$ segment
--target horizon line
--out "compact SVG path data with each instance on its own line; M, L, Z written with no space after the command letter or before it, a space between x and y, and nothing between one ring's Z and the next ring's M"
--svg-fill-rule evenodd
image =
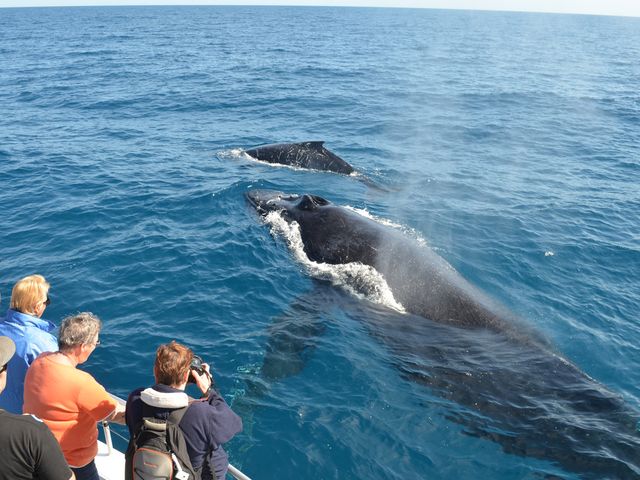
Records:
M129 1L99 1L94 2L68 1L63 1L36 2L32 5L25 5L25 2L8 1L6 6L0 0L0 9L53 8L93 8L116 7L192 7L199 6L222 7L240 7L244 6L259 7L291 7L314 8L348 8L405 9L436 10L518 13L577 15L634 18L640 18L640 12L600 11L574 11L563 8L542 8L538 9L518 7L510 8L493 7L489 5L479 6L461 5L454 2L444 2L455 4L443 5L416 5L410 1L398 4L388 4L384 3L376 5L374 1L351 1L331 0L323 2L319 1L301 1L295 2L250 0L246 1L232 0L221 1L209 0L197 0L186 3L178 3L173 0L156 2L147 0Z

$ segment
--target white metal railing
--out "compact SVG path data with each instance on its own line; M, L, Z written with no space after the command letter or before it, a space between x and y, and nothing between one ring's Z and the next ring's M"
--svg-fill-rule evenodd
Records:
M103 421L102 424L106 443L109 456L113 450L113 444L111 436L111 432L108 421ZM228 468L228 473L233 476L237 480L250 480L252 479L235 467L229 463ZM124 407L127 403L122 399L110 393L108 394ZM122 439L127 440L123 436Z
M228 466L228 471L235 479L240 480L251 480L250 477L249 477L232 465L230 463Z
M113 450L113 445L109 423L105 420L104 420L100 423L102 423L103 430L105 438L105 443L107 446L108 451L108 455L111 455Z

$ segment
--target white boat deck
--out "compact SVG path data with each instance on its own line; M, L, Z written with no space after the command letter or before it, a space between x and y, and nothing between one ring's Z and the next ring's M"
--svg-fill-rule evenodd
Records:
M103 480L123 480L125 471L125 457L123 453L113 448L112 448L110 453L108 446L100 440L98 443L98 453L95 459L96 466L100 477Z

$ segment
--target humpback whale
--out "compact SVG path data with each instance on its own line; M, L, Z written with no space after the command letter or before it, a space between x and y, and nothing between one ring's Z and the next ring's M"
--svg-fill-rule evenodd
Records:
M549 460L585 478L640 479L640 436L636 428L638 413L625 404L623 400L556 352L543 337L525 326L520 319L476 288L435 252L396 229L334 204L319 196L290 194L269 190L249 190L245 196L263 217L275 211L288 223L298 225L305 253L311 261L331 264L360 263L374 268L383 276L395 298L410 315L382 311L365 305L352 313L392 352L393 361L403 378L426 386L444 398L466 408L453 410L446 418L465 426L465 433L497 442L507 453ZM265 377L274 379L300 371L302 367L294 356L308 351L309 339L305 337L301 316L297 314L286 317L272 332L263 369ZM309 337L321 332L321 324L314 320L309 330ZM316 307L312 319L326 307Z
M246 195L261 215L273 211L280 211L287 222L298 222L306 254L310 260L321 263L342 264L356 262L371 266L383 275L396 300L409 312L438 322L466 326L485 327L493 330L508 331L516 337L520 336L514 323L505 320L506 311L475 288L458 273L445 260L430 249L408 238L398 230L386 227L355 212L339 207L320 197L313 195L289 195L267 190L252 190Z
M310 141L308 142L271 144L256 147L243 151L254 159L271 163L286 165L317 170L328 171L350 175L354 171L353 167L341 158L325 148L322 141Z

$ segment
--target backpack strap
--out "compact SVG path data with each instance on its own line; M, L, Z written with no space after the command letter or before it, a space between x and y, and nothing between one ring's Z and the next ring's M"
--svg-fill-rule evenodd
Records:
M167 419L167 423L170 423L174 425L178 426L187 410L189 406L188 404L187 406L183 407L177 409L172 411L168 416Z

